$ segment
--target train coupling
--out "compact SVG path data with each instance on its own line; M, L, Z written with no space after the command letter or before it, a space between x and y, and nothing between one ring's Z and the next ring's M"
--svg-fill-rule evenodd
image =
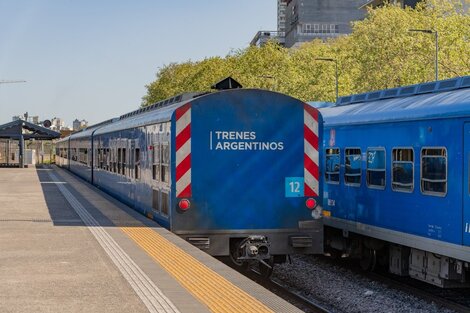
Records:
M238 249L240 253L238 260L261 260L270 258L270 244L267 237L259 235L253 235L246 238L240 242Z

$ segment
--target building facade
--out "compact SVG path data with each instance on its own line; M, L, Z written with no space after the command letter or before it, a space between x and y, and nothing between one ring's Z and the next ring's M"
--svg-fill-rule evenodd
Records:
M88 122L85 120L81 120L75 119L73 122L73 131L77 131L86 128L88 126Z
M400 5L403 9L406 6L413 7L413 9L420 0L393 0L389 1L383 0L369 0L362 6L364 7L368 6L373 7L377 7L382 5L386 2L391 3L396 5Z
M320 39L324 40L342 35L351 33L351 22L365 18L366 10L361 8L364 4L364 0L351 0L347 1L341 0L287 0L285 13L285 46L289 48L297 46L304 42L310 41L314 39Z
M286 14L287 4L287 0L277 0L277 30L280 35L284 36L284 35L286 28Z

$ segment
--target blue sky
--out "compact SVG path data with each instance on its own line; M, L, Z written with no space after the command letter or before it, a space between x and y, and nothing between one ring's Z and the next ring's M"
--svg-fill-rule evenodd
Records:
M74 118L84 119L94 123L131 111L140 105L142 96L146 94L145 85L154 80L158 68L165 64L189 60L197 60L212 56L224 56L233 49L246 48L256 31L263 29L274 30L276 26L276 0L199 1L181 0L166 1L160 0L138 0L134 1L114 0L79 0L0 0L0 80L22 79L28 82L16 84L0 84L0 124L11 121L11 116L22 114L27 111L31 115L39 115L41 119L63 117L69 126Z

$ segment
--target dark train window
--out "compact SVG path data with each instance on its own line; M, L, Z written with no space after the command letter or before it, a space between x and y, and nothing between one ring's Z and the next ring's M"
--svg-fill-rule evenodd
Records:
M340 149L338 148L328 148L325 153L326 157L325 162L326 162L325 167L325 178L326 182L339 184L340 166Z
M135 164L134 171L135 169L134 177L135 179L139 179L140 177L140 150L141 149L137 148L135 150Z
M385 157L385 148L371 148L367 150L367 168L366 175L367 173L366 181L368 187L373 188L385 189L386 164Z
M414 178L414 153L413 149L409 148L396 148L392 150L392 190L397 191L412 192L414 188L413 176Z
M162 214L167 215L169 214L169 197L168 193L162 192L161 194L162 198L161 205L161 210Z
M349 185L358 186L361 184L361 150L358 148L345 148L345 173L344 175L345 183Z
M125 171L126 169L126 149L124 148L122 148L122 164L121 173L122 175L126 175Z
M436 195L441 196L445 196L447 192L447 152L445 148L423 148L421 151L421 192L424 194Z
M122 158L122 150L123 149L119 148L117 150L118 161L117 166L117 173L120 174L121 174Z

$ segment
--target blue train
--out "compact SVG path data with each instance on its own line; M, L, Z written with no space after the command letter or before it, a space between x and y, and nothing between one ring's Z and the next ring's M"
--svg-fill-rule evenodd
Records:
M323 210L325 229L325 247L332 255L358 257L362 266L371 269L379 262L389 267L390 272L400 275L412 277L442 287L465 286L470 280L470 76L355 95L340 98L336 104L320 110L324 119L324 131L322 167L324 174Z
M282 94L262 90L232 89L206 94L183 94L88 128L58 142L56 162L187 240L212 255L230 257L238 266L259 261L263 268L269 271L274 263L284 261L286 255L294 253L323 253L323 227L321 217L322 176L319 171L320 150L318 146L322 139L322 118L317 110L300 101Z

